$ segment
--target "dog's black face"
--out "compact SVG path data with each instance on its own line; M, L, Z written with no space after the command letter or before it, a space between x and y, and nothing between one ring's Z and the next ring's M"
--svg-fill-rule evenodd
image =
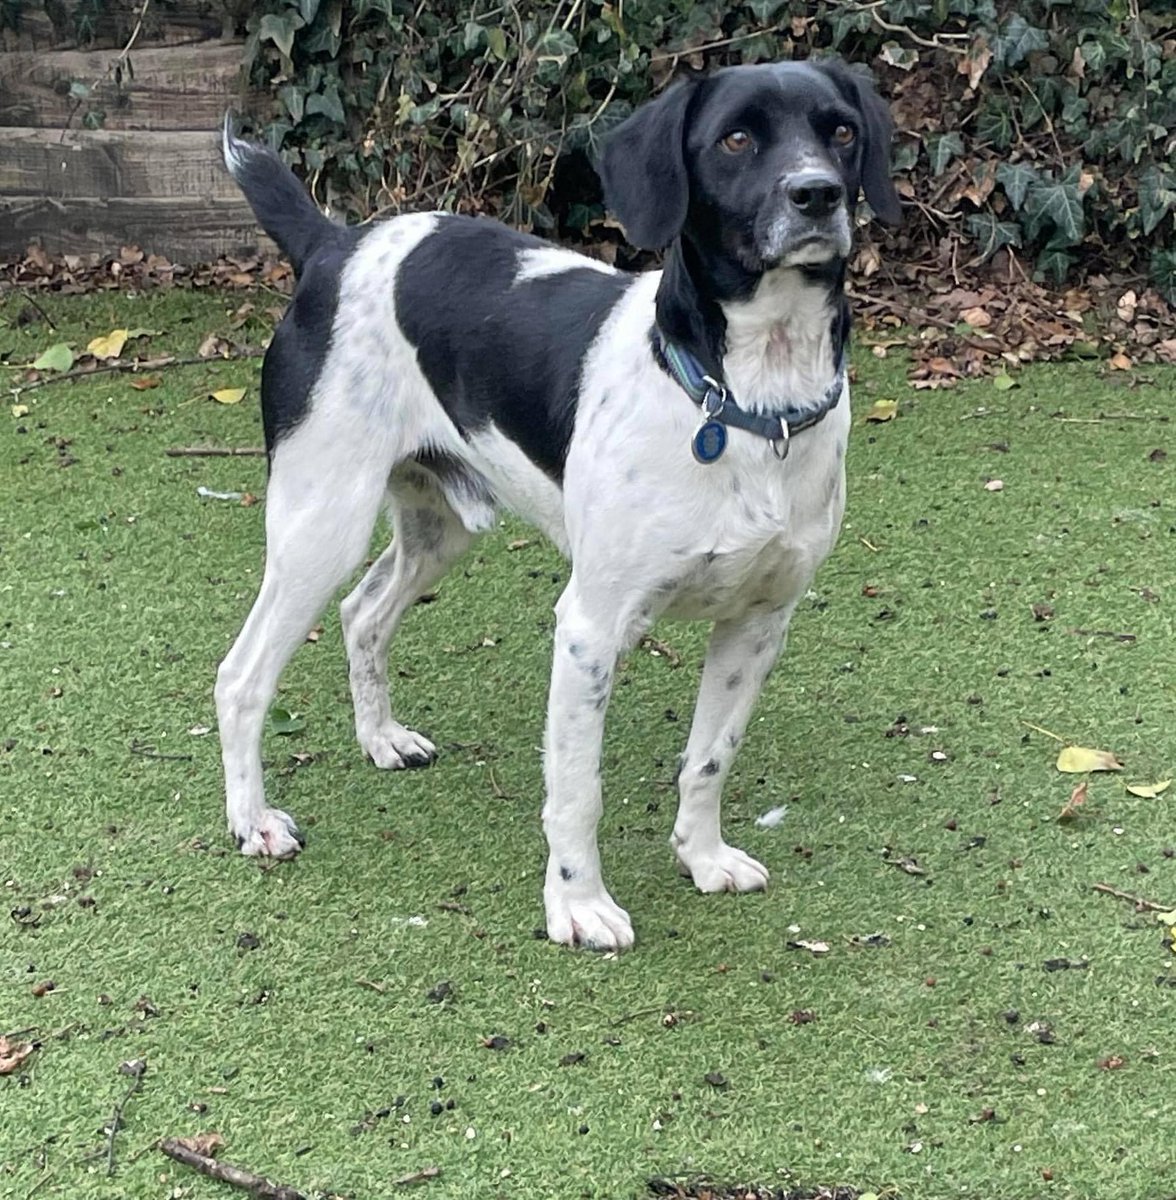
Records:
M606 198L635 246L661 250L680 236L693 243L706 259L724 258L737 274L759 275L771 267L826 263L849 254L852 208L861 190L881 220L897 224L901 209L890 178L889 146L892 127L886 106L869 85L838 62L781 64L729 69L680 83L626 120L606 146L600 166Z

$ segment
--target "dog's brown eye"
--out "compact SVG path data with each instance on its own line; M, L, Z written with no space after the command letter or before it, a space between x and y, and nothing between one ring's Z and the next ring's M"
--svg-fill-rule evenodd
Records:
M856 136L855 131L848 125L841 124L836 127L833 136L835 142L842 146L847 146L853 143Z
M752 145L752 140L749 134L742 130L734 130L725 136L720 143L724 149L733 154L737 154L747 151Z

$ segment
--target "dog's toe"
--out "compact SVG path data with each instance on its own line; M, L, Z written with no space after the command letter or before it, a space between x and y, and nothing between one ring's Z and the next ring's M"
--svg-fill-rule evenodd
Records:
M305 847L306 841L291 815L277 809L265 809L260 820L249 830L236 832L237 845L242 854L283 859L293 858Z
M756 891L765 889L769 880L769 873L763 865L743 851L721 842L715 850L703 853L690 851L687 847L679 845L676 850L683 872L691 877L696 888L703 893Z
M369 734L360 733L360 743L367 755L378 768L392 770L427 767L435 761L437 754L435 746L425 737L396 723Z
M634 935L629 915L604 892L597 897L574 900L558 899L547 903L547 927L549 939L554 942L599 951L611 951L627 949L633 945Z

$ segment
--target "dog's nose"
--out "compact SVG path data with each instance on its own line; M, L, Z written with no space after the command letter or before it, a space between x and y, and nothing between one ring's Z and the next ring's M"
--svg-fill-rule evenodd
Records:
M805 172L789 179L786 184L786 192L789 200L802 215L815 219L827 216L840 204L844 196L844 186L838 178L821 172Z

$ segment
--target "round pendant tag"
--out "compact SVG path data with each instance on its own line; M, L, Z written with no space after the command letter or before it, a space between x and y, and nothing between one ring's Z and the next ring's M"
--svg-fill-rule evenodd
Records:
M698 462L705 465L715 462L724 453L727 443L727 430L723 424L714 420L707 420L699 427L692 440L693 455Z

